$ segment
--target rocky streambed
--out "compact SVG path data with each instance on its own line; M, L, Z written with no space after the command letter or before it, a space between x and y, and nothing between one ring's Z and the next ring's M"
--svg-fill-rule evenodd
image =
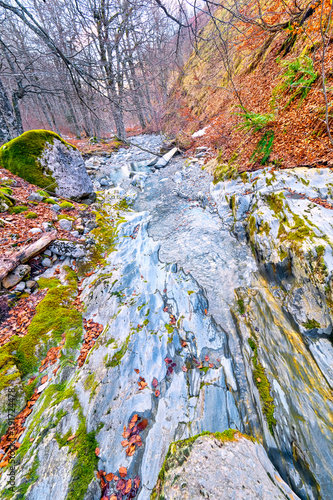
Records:
M99 193L96 218L99 228L89 233L95 242L90 262L65 260L57 283L78 296L87 333L77 333L76 342L66 340L76 326L72 325L62 340L62 354L56 371L53 365L46 369L47 379L18 439L16 491L8 489L8 470L1 475L1 498L60 499L199 498L272 498L331 499L333 487L332 458L332 385L333 381L332 314L333 173L328 169L262 170L213 184L211 175L202 169L201 149L192 161L176 155L165 168L154 168L154 156L133 146L105 158L93 158L85 164ZM145 149L158 152L163 140L156 135L131 139ZM74 291L69 269L77 267L83 277ZM93 341L87 337L90 330L94 330Z

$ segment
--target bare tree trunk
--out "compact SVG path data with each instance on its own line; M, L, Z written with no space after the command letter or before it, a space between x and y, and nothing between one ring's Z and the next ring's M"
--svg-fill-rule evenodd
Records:
M78 139L82 138L81 137L79 125L77 121L77 119L69 97L68 92L64 91L64 94L67 106L68 106L68 110L70 114L71 120L74 125L75 131L75 133Z
M2 143L8 141L14 137L18 136L17 129L17 125L14 111L9 100L2 82L0 78L0 140Z

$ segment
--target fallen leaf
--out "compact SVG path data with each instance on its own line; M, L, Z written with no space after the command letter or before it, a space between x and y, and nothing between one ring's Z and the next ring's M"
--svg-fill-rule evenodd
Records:
M119 470L119 474L121 478L122 478L126 477L127 473L127 469L124 467L120 467Z
M183 372L187 372L188 370L186 366L182 366L182 368Z
M158 390L155 391L155 395L157 398L160 394L160 391Z
M114 476L114 474L112 473L108 473L105 477L106 480L110 482L111 481L113 480Z
M97 455L98 457L100 453L100 449L97 447L95 450L96 457Z
M207 314L207 309L204 310L205 314L206 316Z
M209 357L207 354L205 357L205 361L208 362L209 361Z
M132 485L132 481L133 480L129 479L126 481L126 485L123 491L123 494L128 494L130 492Z
M213 368L214 366L213 362L212 364L211 362L209 365L210 368Z
M140 372L140 370L138 369L134 369L134 370L138 375Z
M158 385L158 380L155 378L153 378L152 384L155 389Z
M143 431L147 426L148 425L148 421L147 419L143 419L142 421L137 424L137 426L139 430L139 431Z
M117 482L116 487L116 489L119 490L123 490L125 488L126 484L126 482L122 479L121 479Z
M76 436L75 434L73 435L71 435L67 440L67 442L69 442L73 440Z
M140 480L139 476L136 476L134 479L134 484L137 489L139 488L140 484Z
M98 479L101 479L105 473L106 472L102 470L98 470L96 474Z
M129 443L127 440L123 440L121 443L121 444L123 447L127 447Z
M48 380L48 376L46 375L44 376L43 376L41 380L41 384L43 384Z

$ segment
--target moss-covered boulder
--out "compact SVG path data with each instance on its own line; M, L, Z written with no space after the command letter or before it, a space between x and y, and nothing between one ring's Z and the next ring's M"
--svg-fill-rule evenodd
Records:
M30 130L0 147L0 165L15 174L31 183L53 192L57 195L79 201L93 200L94 196L92 183L86 171L83 159L79 151L73 146L64 141L61 137L53 132L45 130Z

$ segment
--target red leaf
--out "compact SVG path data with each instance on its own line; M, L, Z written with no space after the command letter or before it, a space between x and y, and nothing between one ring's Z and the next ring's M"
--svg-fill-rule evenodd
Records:
M172 360L170 358L166 357L164 361L165 361L166 364L168 364L172 363Z
M158 390L155 391L155 395L157 398L160 394L160 391Z
M158 385L158 380L155 378L153 378L152 384L155 389Z
M134 479L134 484L137 489L139 488L140 484L140 480L139 476L136 476Z
M147 419L143 419L142 421L138 423L137 428L138 426L139 431L143 431L147 426L148 425L148 421Z
M125 488L126 484L126 482L122 479L121 479L117 482L116 487L116 489L119 490L123 490Z
M188 370L186 366L182 366L182 368L183 372L187 372Z
M208 362L209 361L209 357L207 354L205 357L205 361Z

